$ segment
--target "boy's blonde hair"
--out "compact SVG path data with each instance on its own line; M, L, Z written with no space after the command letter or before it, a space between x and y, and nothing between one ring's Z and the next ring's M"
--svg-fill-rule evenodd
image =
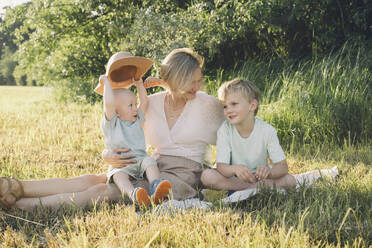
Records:
M124 88L116 88L118 89L113 89L113 92L115 101L116 101L129 97L136 97L136 94L132 91L128 89Z
M226 82L223 83L218 90L218 97L221 102L225 102L227 95L231 93L240 93L249 102L255 99L257 102L257 107L254 113L254 115L256 115L258 111L259 103L259 91L255 84L247 80L237 78L230 81Z
M201 69L204 63L204 59L190 48L181 48L179 49L174 49L163 61L160 70L160 77L168 83L171 92L178 93L182 94L188 90L192 82L192 78L194 73L197 68Z

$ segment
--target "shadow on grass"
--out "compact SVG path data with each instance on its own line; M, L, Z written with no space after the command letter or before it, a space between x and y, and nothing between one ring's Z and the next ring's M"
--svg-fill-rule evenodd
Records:
M243 201L228 206L232 210L241 214L243 220L246 213L251 215L252 220L265 223L268 227L285 225L287 229L293 227L299 229L308 233L313 242L329 243L344 246L345 244L362 243L362 246L368 246L372 245L372 232L370 232L372 225L372 214L371 210L372 202L372 194L368 189L355 184L347 185L339 185L335 182L325 180L317 183L314 187L301 187L297 190L288 190L286 195L268 188L260 191L255 195ZM213 210L218 211L227 207L216 203Z
M215 201L211 211L218 212L231 211L240 215L242 224L249 219L254 222L264 223L268 228L284 225L287 230L294 228L309 235L310 241L316 243L340 245L352 244L358 242L363 246L372 246L372 234L370 230L372 223L371 219L372 194L367 188L355 183L338 183L325 180L317 183L314 187L301 187L297 190L289 190L284 194L268 189L263 189L256 195L244 201L229 205L222 205ZM48 208L39 209L32 212L27 212L19 210L14 210L0 213L1 227L2 232L8 229L22 234L27 242L35 242L42 245L48 245L48 234L56 235L62 230L69 232L71 228L75 228L72 224L76 218L82 221L99 212L103 212L108 215L115 213L116 208L133 208L133 215L136 215L134 207L121 202L116 204L106 203L87 208L80 208L69 206L62 206L55 210ZM248 213L251 218L246 218ZM24 218L26 221L18 218Z

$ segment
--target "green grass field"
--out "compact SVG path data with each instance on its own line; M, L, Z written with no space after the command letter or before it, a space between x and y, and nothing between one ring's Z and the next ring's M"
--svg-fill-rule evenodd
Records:
M0 246L32 247L36 246L107 247L274 247L367 247L372 245L372 195L371 144L354 146L345 142L345 145L331 148L324 153L301 152L299 153L287 151L290 173L300 173L308 170L328 168L335 166L339 167L340 175L335 181L321 181L311 188L303 188L298 191L289 191L286 195L265 191L246 201L236 205L222 206L216 203L211 211L192 210L172 217L147 214L138 217L132 206L126 206L120 203L104 204L85 209L63 206L58 210L42 209L30 213L18 210L0 211ZM31 87L10 87L0 86L0 176L8 176L24 179L34 179L54 177L70 177L90 173L100 173L107 170L100 156L104 144L99 125L102 113L101 105L82 105L70 103L56 103L49 88ZM214 200L218 197L212 191L209 199Z

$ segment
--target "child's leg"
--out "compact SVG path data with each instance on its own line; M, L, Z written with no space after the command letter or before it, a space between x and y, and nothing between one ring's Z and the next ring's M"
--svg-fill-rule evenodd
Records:
M113 180L121 192L123 196L124 193L125 194L130 197L133 191L134 191L134 187L132 183L130 181L129 175L124 172L120 171L118 172L116 172L113 176Z
M123 196L123 194L125 194L131 198L135 203L141 206L147 206L147 207L151 204L149 196L147 192L144 188L134 188L133 184L130 181L129 175L122 171L118 171L120 172L116 172L113 176L113 180L121 192Z
M256 183L251 184L249 183L243 182L236 177L232 177L228 178L219 173L217 170L213 169L207 169L205 170L204 170L201 176L201 180L203 184L207 187L211 189L220 190L242 190L252 188L256 188Z
M155 180L159 180L160 178L160 172L156 161L154 158L147 156L148 157L144 157L140 164L140 172L146 174L147 179L150 183Z
M151 165L147 167L145 171L146 171L146 176L148 180L150 183L155 180L159 180L160 176L160 172L157 166L158 165Z
M160 180L160 171L155 160L151 157L147 157L142 161L141 166L145 169L146 175L146 176L150 184L150 192L151 198L155 203L159 203L164 200L164 199L170 192L172 188L172 186L170 182L166 179L164 179Z
M277 179L267 179L263 180L263 182L266 186L273 187L274 185L278 188L285 188L283 189L291 188L296 186L296 181L294 177L294 176L287 174Z

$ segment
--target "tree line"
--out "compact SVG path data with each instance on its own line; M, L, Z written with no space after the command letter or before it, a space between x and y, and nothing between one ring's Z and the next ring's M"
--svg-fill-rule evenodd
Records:
M60 89L73 100L82 99L92 102L98 100L92 90L99 75L103 73L108 59L114 52L121 50L129 51L138 56L145 56L153 59L157 62L153 69L155 73L161 60L171 50L178 47L192 47L206 59L206 74L221 68L228 69L238 66L248 59L263 61L273 57L283 61L320 56L343 46L347 41L370 45L372 36L372 2L365 0L329 0L325 1L311 0L292 0L288 1L258 0L245 1L241 0L144 0L140 1L120 0L32 0L34 1L8 9L0 24L0 84L35 85L49 85Z

